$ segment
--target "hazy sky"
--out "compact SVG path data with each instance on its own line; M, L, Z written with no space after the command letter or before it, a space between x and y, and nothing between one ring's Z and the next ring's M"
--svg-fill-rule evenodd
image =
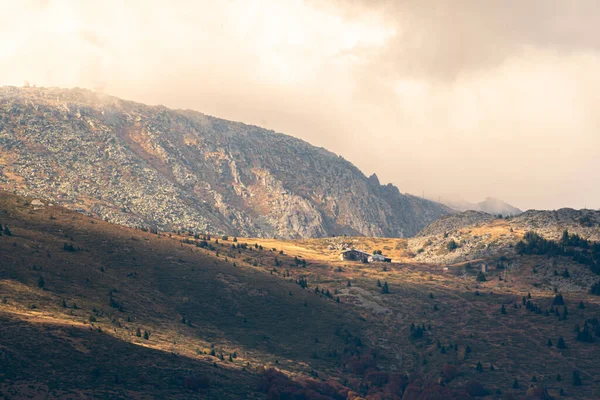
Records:
M342 155L368 174L376 172L382 183L393 182L404 192L479 201L486 196L497 196L521 208L600 207L600 1L594 0L435 0L427 0L197 1L26 1L0 0L0 84L21 85L26 81L39 86L86 87L135 101L190 109L287 133Z

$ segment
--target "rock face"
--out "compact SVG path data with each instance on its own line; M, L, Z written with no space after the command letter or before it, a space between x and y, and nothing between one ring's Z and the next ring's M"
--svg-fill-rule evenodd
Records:
M375 175L368 178L353 165L339 156L295 138L257 127L215 118L193 111L171 110L161 106L153 107L79 89L33 88L0 87L0 188L42 198L73 209L99 216L111 222L134 226L155 226L164 230L181 229L248 236L293 238L320 237L336 234L400 237L410 236L449 211L445 206L402 193L394 185L381 185Z

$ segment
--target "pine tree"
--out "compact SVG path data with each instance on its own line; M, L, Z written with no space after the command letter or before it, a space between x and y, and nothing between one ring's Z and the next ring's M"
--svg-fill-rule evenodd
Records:
M141 337L142 336L140 328L138 327L136 331L136 335L137 337Z
M504 305L502 305L501 308L501 314L507 314L507 312Z
M487 280L485 274L481 271L480 271L477 276L476 281L479 282L486 282Z
M42 289L45 287L45 282L43 277L41 275L38 279L38 287Z
M557 294L554 299L552 303L553 306L560 305L564 305L565 303L562 294Z
M383 294L387 294L389 293L389 289L387 281L385 281L381 289L381 293Z
M476 370L479 372L483 372L483 367L480 361L479 360L476 366Z
M381 281L378 279L377 281L377 285L378 287L382 287Z
M150 336L148 331L145 330L144 332L144 336L143 336L145 340L149 340L149 336Z
M580 301L579 306L578 304L578 308L583 310L584 308L585 310L585 306L583 302L584 301Z
M582 383L579 371L578 370L574 370L572 376L572 384L575 386L581 386L582 384Z
M548 339L547 345L548 347L552 347L553 345L552 341L550 340L552 339Z
M519 388L519 384L517 379L515 379L512 386L513 389L517 389Z
M557 346L555 346L559 349L566 349L566 344L562 336L560 336L558 340Z

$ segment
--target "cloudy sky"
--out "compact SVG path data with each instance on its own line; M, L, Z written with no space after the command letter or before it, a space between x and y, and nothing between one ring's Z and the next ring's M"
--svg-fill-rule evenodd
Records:
M313 0L109 1L22 1L0 0L0 84L21 85L26 81L39 86L85 87L136 101L190 109L287 133L342 155L368 174L376 172L383 183L392 182L404 192L479 201L488 196L499 197L521 208L600 207L600 2L593 0L435 0Z

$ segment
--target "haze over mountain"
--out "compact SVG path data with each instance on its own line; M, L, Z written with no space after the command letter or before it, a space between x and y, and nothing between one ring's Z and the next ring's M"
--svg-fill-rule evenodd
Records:
M447 214L448 209L440 204L402 193L393 184L381 185L376 175L367 178L360 170L341 157L298 139L254 126L223 120L192 111L147 106L84 90L4 87L0 89L0 187L43 198L115 222L132 226L155 226L166 230L179 229L259 237L320 237L340 234L397 237L411 236L440 216Z
M500 214L504 216L513 216L522 213L521 210L507 203L502 200L491 197L486 197L486 199L478 203L471 203L462 199L445 199L439 198L441 203L457 211L468 211L466 210L481 211L490 214L496 215Z

